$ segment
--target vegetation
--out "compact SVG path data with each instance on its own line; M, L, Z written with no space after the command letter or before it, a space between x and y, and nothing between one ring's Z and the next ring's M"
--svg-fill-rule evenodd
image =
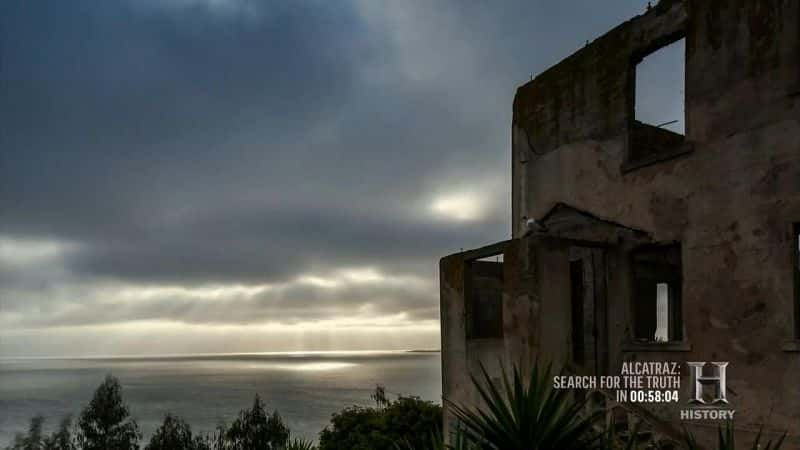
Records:
M439 405L412 397L401 397L395 401L387 400L383 386L378 386L372 398L376 401L377 408L349 407L333 415L330 426L326 427L320 434L319 450L337 450L341 449L358 450L395 450L400 442L411 448L420 449L430 448L431 438L442 426L442 409Z
M194 438L190 425L180 418L168 413L165 418L161 426L156 430L144 450L170 450L174 449L185 450L210 450L212 447L208 439L198 436Z
M69 417L63 420L57 430L47 437L43 433L43 419L40 415L33 418L26 434L18 434L7 450L139 450L142 436L135 420L130 417L129 410L122 397L122 387L115 377L108 376L95 392L91 401L80 414L77 424L73 426ZM242 411L230 426L220 425L213 434L194 435L189 424L182 419L168 413L143 449L148 450L317 450L312 442L296 439L290 441L290 431L277 412L267 413L263 401L256 395L252 408Z
M481 377L472 376L472 382L486 406L482 409L474 410L461 405L452 404L452 409L464 428L466 440L480 448L511 450L576 450L601 448L600 435L594 427L596 417L583 415L584 403L574 400L570 391L553 389L550 366L543 368L537 363L532 366L527 383L519 369L515 367L510 378L503 367L500 383L493 382L485 368L481 365Z
M389 403L388 399L386 396L385 386L379 384L377 385L374 393L370 396L376 403L376 408L380 409L386 407Z
M583 402L577 401L568 392L552 388L550 367L541 367L537 362L526 377L515 367L510 375L503 369L500 381L493 381L484 368L471 379L485 406L479 409L453 404L452 408L459 422L446 447L442 441L442 406L413 397L401 397L394 401L387 399L385 388L379 385L372 397L377 407L348 407L332 416L331 424L320 433L319 447L310 441L291 439L291 432L277 412L268 413L264 403L257 395L250 409L242 410L230 426L222 424L212 433L194 435L189 423L168 413L143 450L523 450L595 450L628 450L661 448L616 436L613 426L604 430L597 417L584 414ZM139 450L142 436L123 399L121 386L116 378L108 376L98 388L74 425L69 417L64 418L54 432L46 436L43 430L44 419L40 416L32 418L27 432L18 434L7 450ZM736 450L733 427L730 422L718 431L718 450ZM780 450L787 436L762 444L760 431L749 450ZM700 450L694 437L688 431L679 447L687 450ZM639 435L635 429L629 436Z
M334 415L331 426L321 432L319 449L365 449L373 450L388 449L395 450L395 443L406 442L414 448L429 448L431 436L441 428L442 407L416 398L402 397L395 401L386 398L385 389L380 385L375 392L376 408L349 407ZM122 388L118 379L109 375L94 393L91 401L81 413L75 426L68 416L51 435L45 436L43 432L44 419L40 416L32 418L28 431L17 435L7 450L139 450L142 437L137 422L132 418L122 396ZM264 403L257 394L251 407L242 411L230 425L221 424L213 433L194 434L189 424L179 417L168 413L161 424L144 446L144 450L319 450L312 441L291 438L291 431L277 412L268 413Z
M599 416L584 414L584 403L575 399L565 391L552 389L550 366L543 368L536 362L525 382L519 370L515 367L510 378L503 368L501 381L493 381L482 366L480 377L472 376L472 382L486 406L473 410L462 405L451 405L459 422L457 430L451 437L451 444L446 447L442 444L416 447L410 445L398 446L398 449L435 450L547 450L551 449L648 450L663 448L658 445L637 442L640 424L625 437L617 436L613 424L599 423ZM718 428L717 450L736 450L733 423L728 421L723 428ZM746 447L751 450L780 450L786 437L785 433L775 442L760 443L763 433L759 432L751 446ZM681 448L685 450L701 450L692 433L684 432L684 441L668 448Z
M266 413L264 404L257 394L250 410L241 411L239 416L225 433L225 443L224 450L248 450L252 449L267 450L280 450L285 448L289 442L290 430L283 422L281 417L276 411L271 414Z
M138 443L141 438L137 422L130 417L127 405L122 401L121 386L118 379L109 375L97 389L90 403L82 412L79 417L77 439L78 446L83 450L105 450L109 449L122 450L133 450L138 449Z
M718 439L717 450L736 450L735 438L732 421L727 421L724 431L721 426L718 430ZM780 450L787 435L785 432L778 440L774 442L770 440L762 446L761 442L763 427L761 428L749 449L754 450ZM700 447L691 433L685 432L685 446L687 450L700 450Z
M430 439L426 446L416 448L407 440L404 441L395 445L397 450L479 450L479 447L467 441L463 432L463 428L459 428L452 433L450 441L451 443L447 445L444 443L444 439L441 433L438 431L430 435Z
M287 445L286 450L317 450L312 441L304 440L300 439L296 439Z

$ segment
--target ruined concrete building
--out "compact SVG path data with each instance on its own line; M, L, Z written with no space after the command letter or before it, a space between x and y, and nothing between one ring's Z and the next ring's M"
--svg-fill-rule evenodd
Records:
M499 365L530 361L536 354L590 374L618 374L622 361L728 361L727 380L729 406L737 411L736 428L746 437L764 423L767 431L790 430L789 448L800 448L800 70L800 3L796 0L662 0L646 12L622 24L518 88L514 101L512 137L512 239L445 257L440 261L443 394L448 401L477 405L478 397L468 377L482 364L499 377ZM685 44L684 130L677 130L637 117L637 71L642 61L659 49L679 41ZM683 370L680 403L644 406L655 424L668 432L681 425L678 410L685 407L689 382ZM699 433L716 428L718 422L682 422ZM548 231L527 233L526 217L535 218Z

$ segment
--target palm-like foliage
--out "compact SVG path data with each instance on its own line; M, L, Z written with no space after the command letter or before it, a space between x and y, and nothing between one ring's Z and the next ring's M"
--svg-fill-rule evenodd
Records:
M451 435L451 442L447 447L443 443L443 439L439 438L440 447L434 447L433 450L438 450L439 448L442 450L478 450L477 447L472 444L467 440L466 435L460 425Z
M308 440L294 438L291 442L289 442L286 446L284 450L317 450L317 448L312 441Z
M607 427L603 437L603 441L600 447L605 450L613 450L617 449L622 450L636 450L640 448L638 440L638 436L641 425L640 423L637 424L627 437L622 437L617 434L615 423L611 422Z
M551 366L541 367L537 361L532 368L526 382L520 370L514 366L512 377L508 377L505 368L501 368L502 378L500 383L493 382L485 368L481 365L481 377L471 376L472 381L486 407L474 410L461 405L451 404L452 410L463 426L466 438L482 449L513 450L582 450L602 447L599 434L594 431L593 426L596 416L582 415L584 403L575 400L568 391L552 389Z
M724 431L722 427L718 427L718 450L736 450L735 437L734 428L731 421L727 421ZM771 440L762 446L761 442L763 427L757 433L756 438L750 447L751 450L780 450L787 435L785 432L775 443ZM691 433L687 431L685 434L685 446L687 450L698 450L701 448Z

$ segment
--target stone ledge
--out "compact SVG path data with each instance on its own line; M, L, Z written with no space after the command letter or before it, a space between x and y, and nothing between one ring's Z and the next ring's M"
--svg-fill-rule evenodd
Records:
M784 352L800 352L800 340L794 340L784 343L784 344L782 348Z
M631 342L625 343L622 347L622 352L688 352L692 350L692 346L691 343L684 341L674 341L670 342Z
M621 172L625 174L634 170L662 162L692 153L694 149L694 145L690 142L685 142L684 144L671 150L658 153L648 157L624 162L621 167Z

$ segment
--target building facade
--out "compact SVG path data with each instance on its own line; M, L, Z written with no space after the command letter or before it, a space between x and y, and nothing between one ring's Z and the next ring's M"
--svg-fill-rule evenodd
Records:
M800 448L800 100L800 3L795 0L662 0L643 14L623 23L517 89L513 107L512 142L512 239L445 257L440 262L443 383L447 424L452 424L447 402L476 405L480 402L468 376L482 365L499 378L499 364L527 364L538 356L589 374L618 374L623 361L728 361L727 384L729 407L736 410L736 428L741 435L754 434L763 423L766 432L789 430L792 448ZM675 131L637 118L637 71L644 58L679 40L685 44L684 130ZM680 404L642 406L655 426L668 434L685 424L701 435L717 426L715 421L680 422ZM688 398L688 371L683 370L681 399ZM547 231L531 231L526 218L535 218Z

